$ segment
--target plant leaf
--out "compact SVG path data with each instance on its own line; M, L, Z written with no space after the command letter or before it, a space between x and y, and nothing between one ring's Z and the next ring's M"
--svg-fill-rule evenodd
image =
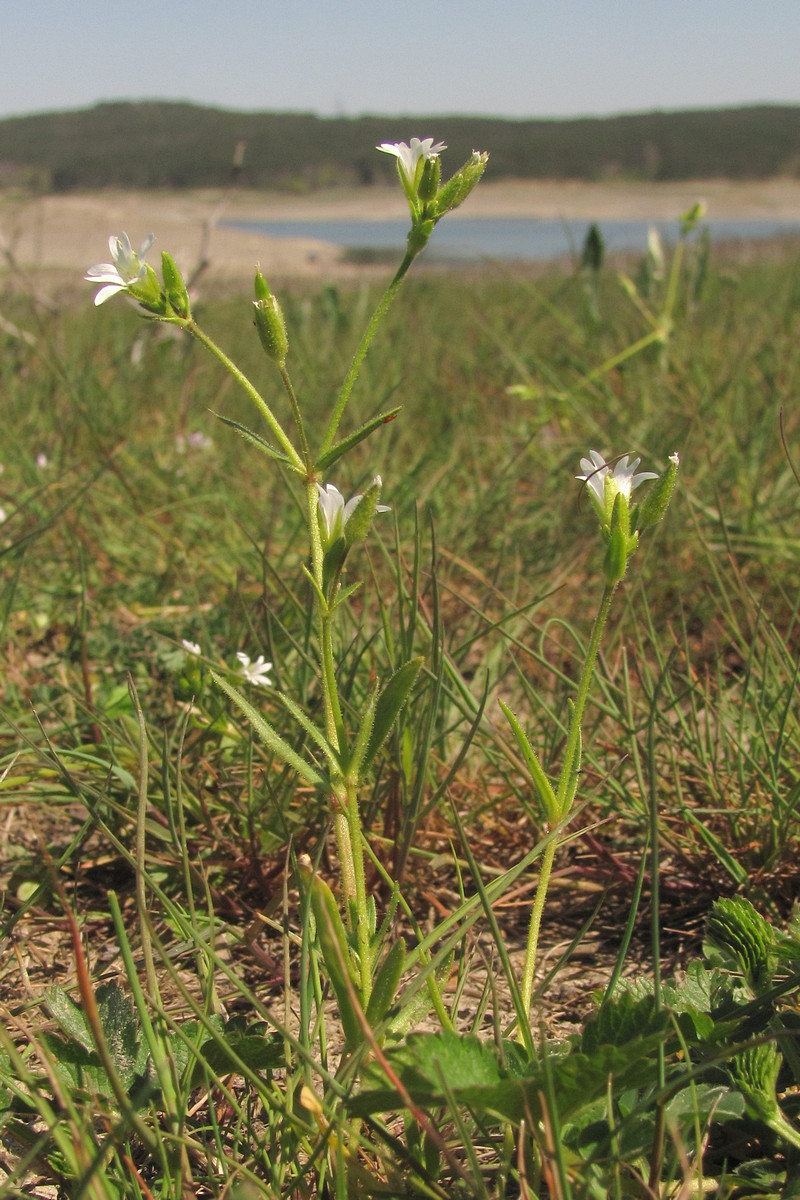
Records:
M375 718L363 762L362 771L368 768L389 733L411 690L420 672L424 659L420 656L405 663L397 670L381 693L375 709Z
M389 423L395 419L403 406L399 406L373 418L358 429L337 443L322 455L315 465L318 471L324 472L341 457L382 425Z
M313 786L324 785L325 779L291 747L272 727L258 711L242 696L240 692L212 670L211 675L216 684L231 698L249 721L257 735L277 756L294 769L303 780Z

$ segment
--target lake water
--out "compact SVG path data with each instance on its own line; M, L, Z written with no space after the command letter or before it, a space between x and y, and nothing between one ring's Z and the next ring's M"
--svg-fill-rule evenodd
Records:
M561 221L524 218L460 218L439 222L426 249L426 258L467 260L498 259L544 261L580 251L590 223L584 220ZM351 220L265 221L223 221L225 228L244 230L273 238L316 238L348 249L403 250L409 226L408 221L355 221ZM608 220L598 222L607 251L645 251L649 227L656 227L667 243L675 242L679 225L676 221ZM756 219L746 220L707 220L701 224L708 228L714 241L761 239L800 233L800 221Z

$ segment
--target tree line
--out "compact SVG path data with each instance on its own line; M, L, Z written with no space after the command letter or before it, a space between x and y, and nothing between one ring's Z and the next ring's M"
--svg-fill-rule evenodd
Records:
M515 120L475 116L322 117L300 112L236 112L177 102L104 102L88 109L19 116L0 121L0 185L25 184L47 192L102 188L193 188L226 186L234 178L241 186L302 191L324 187L380 184L392 179L393 161L375 153L376 143L430 136L448 143L448 164L458 165L475 148L491 151L488 178L630 179L661 181L716 177L756 179L779 175L800 176L800 107L761 105L733 109L654 112L594 118Z

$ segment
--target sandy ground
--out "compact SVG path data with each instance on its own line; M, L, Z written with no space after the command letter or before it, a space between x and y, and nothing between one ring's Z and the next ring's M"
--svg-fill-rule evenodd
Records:
M211 275L238 283L250 278L257 262L273 281L292 277L331 278L364 270L341 262L337 246L310 238L272 239L218 227L223 220L384 219L401 218L408 213L400 188L324 192L298 197L274 193L239 192L227 196L217 192L162 193L97 193L24 199L0 192L0 274L10 264L24 272L82 272L87 266L108 259L107 235L126 230L135 244L151 231L157 235L156 249L168 249L188 274L205 258ZM717 218L780 218L800 220L800 180L776 179L744 183L711 180L672 184L588 183L573 181L504 181L483 183L448 220L471 216L506 216L575 219L674 219L701 197L708 203L709 214Z

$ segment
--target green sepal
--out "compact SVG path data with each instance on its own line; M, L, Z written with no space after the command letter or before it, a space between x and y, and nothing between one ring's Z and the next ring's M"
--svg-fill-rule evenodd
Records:
M271 291L260 269L257 268L254 281L254 292L256 301L267 299L271 296Z
M348 518L344 527L344 537L347 549L360 542L365 540L373 522L380 498L382 485L380 476L376 476L373 482L362 496L358 503Z
M321 474L326 473L329 467L378 428L393 421L401 410L401 405L372 419L363 425L357 430L338 442L321 456L315 465L315 469Z
M619 529L610 531L603 569L605 581L608 586L613 587L621 581L624 576L627 564L627 540Z
M501 699L500 706L508 721L536 788L543 816L552 827L559 821L559 808L556 795L522 727L514 714Z
M435 223L435 219L428 219L424 220L415 220L407 237L407 248L408 252L411 256L415 256L421 252L427 244L433 230Z
M127 288L128 294L149 312L162 317L167 314L167 301L157 276L151 265L146 263L144 279L131 284Z
M330 592L340 573L348 551L348 547L344 537L339 536L332 544L325 553L323 561L323 592L329 602L331 598Z
M162 273L167 304L179 317L186 319L190 317L190 305L188 293L182 276L172 256L162 250L161 260L162 264Z
M467 197L481 179L488 160L488 153L473 151L471 156L464 165L440 190L435 201L435 216L437 220L460 205Z
M242 437L268 456L294 468L290 459L282 452L275 449L263 438L239 422L217 413L213 413L219 420L239 433Z
M278 734L253 705L249 703L241 693L213 670L211 675L215 683L231 698L248 720L257 735L281 760L294 769L305 782L316 787L322 785L326 782L316 769L299 756L295 750Z
M374 721L362 766L362 772L369 768L378 751L391 730L412 689L421 669L424 659L420 656L405 663L396 671L383 690L377 702Z
M378 1024L386 1015L394 1000L405 963L406 951L405 941L401 937L391 947L382 962L374 981L366 1015L371 1026Z
M348 1046L352 1048L363 1042L363 1031L358 1012L353 1002L353 994L358 995L358 982L353 966L345 930L333 893L325 881L314 871L308 856L304 855L299 859L298 870L303 883L307 888L316 926L320 948L328 977L338 1004L342 1026Z

